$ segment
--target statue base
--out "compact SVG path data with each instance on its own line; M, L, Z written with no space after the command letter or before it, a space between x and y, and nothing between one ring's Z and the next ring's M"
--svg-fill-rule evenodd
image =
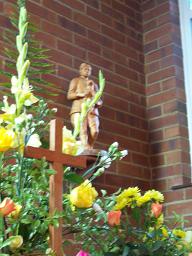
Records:
M94 156L98 156L99 152L101 157L102 156L103 156L107 154L107 151L99 149L86 149L79 155Z

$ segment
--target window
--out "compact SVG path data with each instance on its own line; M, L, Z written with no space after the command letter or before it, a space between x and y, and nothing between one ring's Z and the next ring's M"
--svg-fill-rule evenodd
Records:
M189 135L190 147L190 151L191 159L192 161L192 0L179 0L180 20L181 30L181 34L183 53L184 70L185 82L185 86L187 102L188 123Z

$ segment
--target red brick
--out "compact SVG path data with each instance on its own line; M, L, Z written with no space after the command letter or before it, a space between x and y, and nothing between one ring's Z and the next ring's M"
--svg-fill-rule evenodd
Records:
M93 30L94 31L95 31L99 32L101 27L100 23L89 17L82 14L76 12L76 13L73 14L74 20L78 23L82 24L84 26Z
M130 81L129 84L129 88L130 90L139 94L144 95L145 91L145 88L143 84L141 83L136 82L138 81Z
M146 89L146 92L148 96L152 95L156 93L159 93L161 90L160 83L159 82L151 85L148 85Z
M45 33L41 31L42 32L36 32L35 37L36 39L41 41L42 43L43 41L43 44L49 47L54 48L56 47L56 40L55 36Z
M131 186L131 187L138 186L140 189L145 191L145 190L149 189L149 181L143 180L134 179L130 177L116 175L110 174L106 174L106 183L108 184L118 186L116 187L122 186L123 188L127 188Z
M169 4L166 0L166 3L161 4L158 5L157 3L156 6L153 8L149 10L144 12L144 16L143 17L145 21L147 21L155 18L161 15L161 14L169 11ZM162 1L160 2L162 3Z
M102 0L101 5L101 9L102 13L106 14L107 15L111 18L112 17L118 20L123 23L124 23L124 18L122 14L114 9L115 8L111 8L108 6L106 6L106 2L107 3L105 0L105 4Z
M191 203L192 201L191 200L187 202L184 201L180 202L176 202L175 204L169 205L167 207L167 214L170 215L174 213L172 212L176 212L176 213L181 215L182 214L191 214L192 208Z
M161 80L169 77L177 75L176 74L176 68L174 67L169 67L165 69L162 69L162 70L152 73L154 74L148 75L147 76L147 82L149 83L153 83L159 81L157 80Z
M164 126L168 126L174 124L176 124L179 120L179 115L175 113L173 114L168 115L170 116L161 117L150 121L150 128L154 130L154 129L158 129L164 127Z
M27 3L27 7L29 11L30 12L36 15L37 15L38 12L38 14L42 19L49 20L54 23L55 23L57 19L57 15L53 12L50 10L46 9L38 4L36 4L32 2L28 1Z
M113 66L114 66L112 61L110 61L107 59L100 57L100 56L90 52L88 54L88 58L89 62L99 66L100 67L105 68L111 70L113 70Z
M44 6L52 11L56 12L56 14L59 14L66 17L71 18L72 16L72 10L66 6L61 3L51 0L43 0L43 4Z
M64 0L64 2L62 1L60 1L61 4L66 5L67 5L71 8L77 10L81 12L85 12L85 4L78 1ZM45 0L44 0L45 2L47 1Z
M132 159L135 164L138 164L144 166L148 166L149 162L149 158L146 156L134 153L132 153Z
M139 59L137 57L137 52L135 50L131 49L131 50L127 48L127 45L126 47L123 43L122 45L123 42L115 42L115 50L120 53L125 55L126 56L135 60Z
M112 26L112 18L111 20L108 16L101 12L96 10L95 8L92 8L88 6L87 9L87 15L93 18L98 21L98 20L103 23L109 26ZM90 3L92 2L90 1L89 1Z
M63 65L72 66L72 57L60 51L55 50L51 49L49 52L50 60L55 61L53 62L61 64Z
M152 95L148 98L148 105L149 107L152 106L160 104L171 100L176 98L177 94L175 89L170 90L165 92L162 92L158 94Z
M94 41L100 44L105 47L112 49L113 47L113 41L107 37L105 35L94 32L95 31L88 30L88 37L89 39ZM105 50L104 51L105 53Z
M117 40L122 43L125 43L125 35L122 33L121 33L114 29L108 27L104 25L102 25L101 29L102 33L110 37L111 39L116 38L116 40Z
M168 203L174 201L179 201L184 199L184 191L182 190L178 190L180 191L172 191L164 192L164 194L165 202Z
M53 24L46 21L43 21L42 24L42 30L46 31L46 32L51 34L59 38L62 38L63 40L72 41L72 33L61 27Z
M6 17L2 15L0 15L0 26L4 28L12 28L12 26L10 22L9 18Z
M63 51L64 52L73 56L76 56L80 58L85 59L86 55L86 51L81 48L80 48L76 46L66 42L62 40L58 40L57 43L57 45L58 49Z
M128 75L129 79L134 80L134 81L138 79L138 75L136 71L135 73L135 71L130 69L123 66L117 65L115 65L115 69L117 73L125 77L127 77Z
M85 27L81 25L77 22L72 21L62 16L59 16L58 19L58 23L63 27L69 30L81 35L86 36L87 32L86 33L86 29Z
M145 11L146 11L153 8L154 6L155 8L155 0L148 0L142 3L142 10Z
M168 33L172 32L171 31L171 25L169 24L164 24L164 25L146 33L144 37L144 41L147 43L159 38L165 34Z
M84 37L81 37L77 35L76 34L74 38L75 40L75 44L84 49L91 51L95 53L100 53L101 51L101 46L98 44L97 44L90 40Z
M131 114L135 115L144 119L146 118L146 111L144 107L139 106L135 104L129 104L129 110Z
M124 175L133 177L137 178L146 179L150 180L151 176L149 171L145 172L147 171L142 167L138 166L135 166L132 164L123 163L122 160L118 165L118 174L120 175Z
M147 115L149 119L153 119L155 117L161 116L161 106L157 106L159 107L155 107L148 109L147 114Z
M103 56L109 60L114 61L112 62L116 62L123 65L127 65L127 60L126 56L123 55L113 51L114 50L112 50L105 48L103 51Z

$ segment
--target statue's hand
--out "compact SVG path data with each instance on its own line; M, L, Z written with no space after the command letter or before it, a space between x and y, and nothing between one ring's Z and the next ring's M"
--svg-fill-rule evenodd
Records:
M77 93L76 96L78 97L83 98L87 95L84 93Z

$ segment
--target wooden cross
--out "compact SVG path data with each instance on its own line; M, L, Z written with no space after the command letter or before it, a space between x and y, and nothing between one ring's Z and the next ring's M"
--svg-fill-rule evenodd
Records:
M88 164L92 159L86 156L73 156L62 153L62 129L64 125L63 121L59 119L51 120L50 127L50 149L38 148L30 147L26 147L25 152L25 157L40 159L44 157L47 161L51 163L52 167L56 172L56 174L50 177L50 197L49 201L50 213L51 215L55 209L62 211L63 207L62 208L63 190L63 166L77 167L82 168L86 168ZM59 228L50 227L50 242L51 248L55 251L57 256L63 256L62 247L62 220L60 220Z

